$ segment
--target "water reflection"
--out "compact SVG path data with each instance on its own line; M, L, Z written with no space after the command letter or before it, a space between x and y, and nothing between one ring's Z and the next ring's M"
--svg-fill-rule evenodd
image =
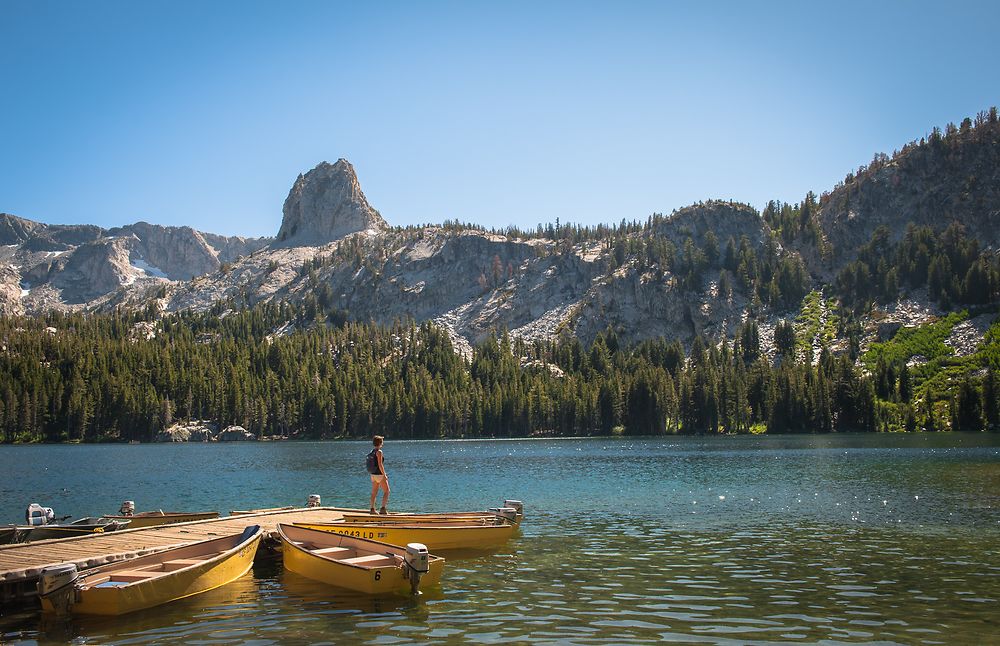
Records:
M342 589L289 572L282 572L277 579L285 599L303 607L307 607L323 613L350 613L362 615L381 615L385 613L400 613L415 619L426 618L428 612L425 605L426 601L443 598L440 585L421 589L420 594L413 596L395 595L377 596L361 594ZM272 599L280 597L276 593Z
M886 529L785 525L763 526L728 532L676 531L648 521L633 522L623 535L624 519L577 515L545 536L521 537L499 553L451 561L441 586L427 590L417 599L406 597L373 598L344 591L281 570L278 563L266 563L235 584L158 609L113 620L75 619L60 625L43 620L20 634L5 631L3 640L86 641L128 644L209 641L213 643L387 641L402 643L457 640L497 643L514 641L627 642L671 640L740 643L783 641L898 642L991 640L995 634L995 608L1000 599L1000 546L995 536L941 535L930 537Z
M370 598L284 572L278 559L263 560L239 583L152 611L108 621L75 619L59 626L28 612L0 618L0 642L67 641L123 644L193 642L232 643L455 642L626 643L673 641L731 644L790 642L992 643L995 639L1000 589L1000 459L996 438L858 438L767 438L766 443L746 438L508 442L396 443L397 456L410 452L418 467L397 461L400 507L429 510L474 508L504 496L523 497L529 506L521 534L495 553L450 553L440 587L425 590L421 597ZM281 446L212 452L214 446L176 452L210 470L211 462L238 450L260 459L243 461L274 504L287 503L294 491L309 491L314 471L284 473L278 486L266 474L276 464L291 465L300 448ZM352 444L308 445L317 469L333 463L357 466ZM243 499L226 506L248 506Z

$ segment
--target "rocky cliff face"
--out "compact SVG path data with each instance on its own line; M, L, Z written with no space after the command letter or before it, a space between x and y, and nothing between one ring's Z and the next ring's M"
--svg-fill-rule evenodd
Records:
M705 201L599 240L563 235L517 239L472 229L438 228L391 230L367 201L349 162L323 163L296 180L285 201L277 239L226 238L189 229L139 223L111 231L90 227L50 226L3 214L0 222L0 313L40 312L50 308L97 309L121 306L142 308L155 298L165 311L206 310L225 300L249 304L268 301L314 302L352 318L390 324L396 320L433 321L449 330L459 347L467 347L501 328L525 339L547 339L571 333L587 342L609 327L629 341L665 336L689 342L696 334L733 335L747 315L761 319L763 336L776 317L791 313L770 311L753 291L721 284L737 282L735 267L723 270L726 244L730 238L748 254L772 259L763 271L774 272L786 259L808 268L817 289L869 239L876 226L887 225L897 239L910 221L940 229L956 218L986 247L1000 244L1000 125L994 123L949 133L934 144L908 147L893 158L880 158L820 200L819 233L834 253L821 253L798 240L785 248L753 207L731 202ZM711 256L694 276L684 268L686 248Z
M49 268L49 281L52 286L61 291L65 301L70 304L82 304L95 299L129 282L132 275L128 240L118 238L109 240L102 240L82 245Z
M210 272L191 281L170 285L161 303L166 310L206 309L225 298L243 302L315 300L355 318L389 324L399 319L430 320L448 329L459 348L468 348L492 331L502 329L526 339L547 339L571 333L587 342L609 327L631 341L663 336L689 341L697 334L734 335L749 314L762 319L762 336L773 326L773 315L748 291L721 287L723 257L729 238L760 258L777 253L779 259L799 255L799 249L784 249L756 210L740 203L711 201L691 205L619 238L618 242L510 238L480 231L433 228L390 231L365 199L352 167L343 159L334 165L324 163L296 180L285 203L283 223L276 244L238 261L225 271ZM823 234L845 258L881 222L902 230L903 213L926 212L925 221L934 221L925 196L945 188L927 188L930 175L908 159L907 181L886 179L901 171L889 165L859 179L851 189L863 215L843 216L833 205L843 204L840 191L824 198ZM1000 204L993 148L968 154L987 180L970 197L978 210L966 220L995 244L996 212L985 207ZM715 253L698 279L673 274L668 261L636 252L664 242L681 257L686 247L712 249L714 235ZM819 287L837 261L802 254ZM152 292L124 290L107 304L141 306ZM956 170L949 181L957 181L963 170ZM631 249L622 256L616 247Z
M265 247L272 242L272 238L248 238L240 236L224 236L202 232L198 232L206 243L213 249L218 260L222 263L231 263L242 257L247 256Z
M363 193L352 165L343 158L332 164L323 162L307 173L298 177L284 202L282 223L275 244L282 246L319 246L339 239L349 234L370 229L381 230L386 227L384 220L368 203Z
M747 301L739 295L719 297L714 279L705 280L695 291L679 288L679 279L659 264L648 265L633 259L617 266L614 249L600 241L573 243L541 239L521 240L474 230L454 231L434 227L391 232L360 231L319 247L273 247L241 260L227 272L218 272L170 286L162 303L166 311L203 310L226 298L252 302L313 299L347 313L350 317L390 324L397 319L431 320L449 330L456 344L467 349L493 331L507 328L513 336L542 340L569 333L588 341L610 326L633 341L663 335L689 340L697 332L730 332L742 321ZM648 238L666 238L681 247L688 238L701 246L710 230L725 240L746 238L759 253L769 234L759 215L748 206L711 201L679 211L653 228L636 234L639 246ZM145 296L134 291L131 306L139 306ZM119 298L108 305L130 302Z
M202 234L189 227L163 227L140 222L121 229L120 233L131 237L130 248L154 274L158 273L172 280L186 280L218 269L220 265L217 251L208 244ZM110 235L114 235L120 231L112 230Z
M10 246L21 246L30 251L62 251L97 240L104 234L102 228L91 225L47 225L4 213L0 217L0 244Z
M142 222L109 230L89 225L47 225L8 214L0 214L0 314L38 313L51 309L77 309L97 306L120 289L136 289L150 282L185 280L218 270L223 262L229 262L266 246L271 239L251 239L203 234L189 227L165 227Z

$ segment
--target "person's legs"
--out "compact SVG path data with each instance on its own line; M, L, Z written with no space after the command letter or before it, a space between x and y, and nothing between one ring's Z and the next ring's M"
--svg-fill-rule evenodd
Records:
M375 505L378 492L381 485L375 478L372 478L372 486L370 504L370 513L375 513Z
M380 484L383 491L381 510L382 512L386 511L390 493L390 489L387 478L383 478ZM373 504L374 507L374 501Z

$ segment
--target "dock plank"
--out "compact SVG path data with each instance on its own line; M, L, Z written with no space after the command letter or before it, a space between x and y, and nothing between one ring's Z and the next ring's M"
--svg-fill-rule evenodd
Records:
M360 510L329 507L302 508L238 515L159 526L132 529L0 546L0 601L23 597L31 592L42 568L61 563L74 563L81 569L134 556L241 531L248 525L259 524L269 533L275 532L278 523L308 522L326 522L341 518L346 513L359 513Z

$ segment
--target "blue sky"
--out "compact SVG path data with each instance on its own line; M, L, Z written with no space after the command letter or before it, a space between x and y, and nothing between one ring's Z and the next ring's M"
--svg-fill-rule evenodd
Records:
M613 2L403 2L58 2L2 0L0 4L0 210L47 223L89 223L110 227L142 220L230 235L275 235L280 225L282 203L297 173L344 156L354 164L369 201L395 226L456 219L496 227L554 222L598 223L637 219L709 198L737 199L762 207L769 198L797 202L808 190L826 191L854 168L944 125L1000 103L996 34L1000 32L999 2Z

